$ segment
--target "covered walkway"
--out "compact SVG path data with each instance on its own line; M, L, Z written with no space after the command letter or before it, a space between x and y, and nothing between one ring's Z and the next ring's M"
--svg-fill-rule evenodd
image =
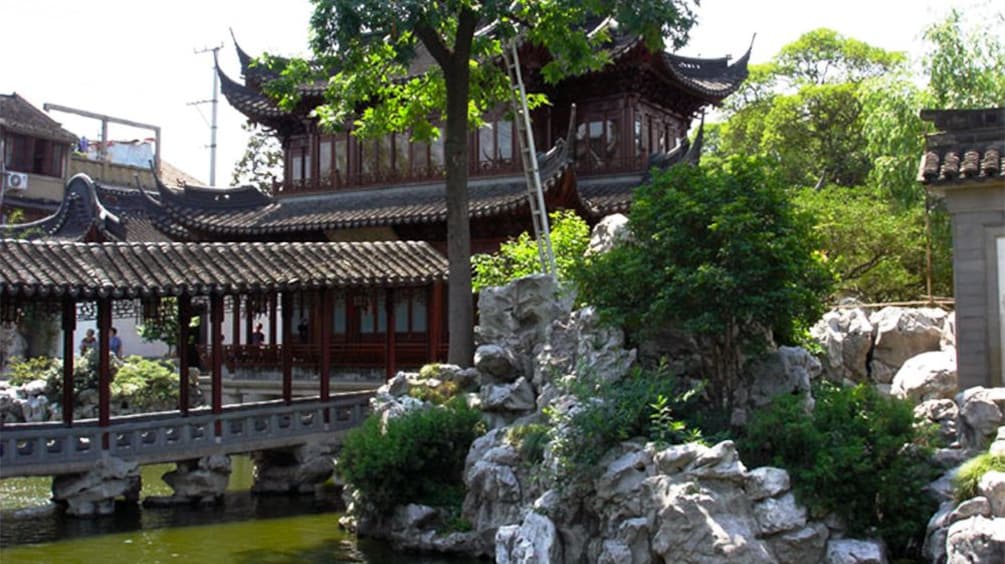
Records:
M338 303L347 304L347 296L369 296L383 298L384 304L349 299L348 304L371 312L369 322L384 329L378 352L372 339L368 343L368 355L377 352L388 376L395 370L400 307L396 295L421 293L431 297L427 302L435 319L443 305L438 298L447 270L447 260L425 242L331 243L81 243L77 242L2 240L0 244L0 322L15 322L31 307L60 316L63 333L63 425L72 426L76 391L73 383L77 303L95 303L99 332L97 347L99 407L97 427L109 427L111 375L109 337L114 303L138 300L145 320L176 314L178 321L177 343L193 343L193 332L188 321L205 309L209 319L205 350L211 375L210 412L218 416L222 413L222 372L226 360L222 329L225 299L231 303L235 327L239 322L242 302L247 314L271 307L273 322L282 324L282 342L258 349L250 344L231 343L248 353L240 356L247 360L259 352L281 370L283 402L292 404L292 372L296 351L307 348L318 371L318 397L324 402L329 400L329 374L334 366L332 352L352 349L352 342L334 339L333 332L346 327L337 321ZM424 335L408 334L422 361L434 360L443 344L442 324L431 318ZM189 386L193 347L179 346L178 415L188 416L190 407ZM294 310L313 307L312 339L304 343L304 331L293 331ZM222 420L218 417L213 422L213 435L222 437ZM102 450L109 450L108 432L101 434Z

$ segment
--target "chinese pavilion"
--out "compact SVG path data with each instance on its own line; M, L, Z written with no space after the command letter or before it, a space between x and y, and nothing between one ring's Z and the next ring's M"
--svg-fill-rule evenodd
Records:
M442 139L428 143L413 142L403 133L363 141L348 132L324 132L309 112L322 101L323 85L302 84L300 105L290 111L282 110L261 89L272 76L267 69L251 65L252 59L235 41L243 82L233 80L217 67L226 99L248 119L273 131L285 152L284 178L269 195L254 187L217 188L158 181L156 191L106 186L79 175L69 182L62 208L53 216L21 229L21 236L97 241L270 242L339 242L422 241L443 254L446 246L446 210ZM628 211L634 189L644 182L650 167L667 167L684 160L697 161L701 137L690 146L685 134L706 106L718 105L745 80L750 49L737 60L692 58L649 49L639 37L617 36L609 46L612 63L599 71L546 86L537 71L543 64L543 53L526 46L520 54L529 90L546 93L552 104L531 113L536 146L543 149L539 161L547 209L572 209L593 224L607 214ZM333 293L332 342L340 346L338 363L385 368L386 342L430 353L423 361L441 358L446 340L446 295L440 282L412 288L352 287ZM527 192L512 123L501 109L485 115L485 126L469 133L469 194L473 252L493 251L505 240L531 228ZM234 321L227 357L240 366L240 352L253 342L252 316L267 312L272 329L268 343L278 342L275 295L263 302L238 295L230 307ZM306 294L291 319L307 345L322 333L320 304ZM412 70L421 73L425 63L420 55Z

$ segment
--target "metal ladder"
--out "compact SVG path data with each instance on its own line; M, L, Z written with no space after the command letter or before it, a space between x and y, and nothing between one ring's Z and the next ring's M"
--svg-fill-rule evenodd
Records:
M518 38L503 44L503 56L512 88L511 104L514 115L523 168L527 183L527 195L532 217L533 226L542 272L557 277L556 263L550 237L549 222L545 205L539 167L527 101L526 92L522 77L518 52Z

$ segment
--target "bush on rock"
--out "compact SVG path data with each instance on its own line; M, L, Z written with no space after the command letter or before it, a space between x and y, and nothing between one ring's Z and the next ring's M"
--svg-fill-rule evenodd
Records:
M362 496L380 512L388 513L397 505L412 503L431 505L450 505L464 496L456 491L461 483L465 458L472 441L484 431L479 412L467 406L461 398L455 398L442 406L418 409L397 417L388 419L383 427L380 416L372 415L361 426L347 434L340 457L338 471L344 479L358 489Z
M939 470L929 463L928 429L916 427L911 403L883 395L870 386L843 387L823 382L814 391L816 405L812 412L807 412L801 396L780 396L769 406L755 412L740 443L743 460L752 466L767 465L783 467L789 471L798 497L817 515L833 513L842 518L852 535L881 536L894 554L908 555L919 551L927 522L937 504L922 489L937 476Z

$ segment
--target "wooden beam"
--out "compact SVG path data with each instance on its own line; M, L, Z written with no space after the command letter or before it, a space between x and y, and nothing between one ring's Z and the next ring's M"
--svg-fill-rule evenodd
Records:
M267 295L269 302L269 329L270 333L268 342L277 345L280 343L278 335L278 315L277 311L278 301L278 296L276 292L271 292Z
M385 348L386 380L390 380L394 376L396 368L396 335L394 303L394 289L388 287L385 292L386 335L385 344Z
M74 339L74 331L76 327L76 305L73 299L64 298L62 311L63 349L62 416L64 424L68 427L72 426L74 405L74 381L73 383L75 346Z
M282 324L282 340L281 359L282 381L282 398L288 405L292 400L292 349L294 345L295 339L293 335L292 324L293 306L292 293L288 291L284 291L281 295L282 304L281 308Z
M334 301L333 290L327 287L320 290L320 299L321 309L320 322L321 352L319 377L320 381L320 395L322 400L328 400L330 396L330 376L331 350ZM326 408L325 415L327 422L328 412Z
M211 295L210 300L211 333L210 338L212 344L211 353L212 359L211 363L212 367L211 381L212 385L211 396L211 405L212 413L217 414L222 413L222 381L223 347L222 329L223 315L223 295Z
M189 354L189 343L191 312L191 297L187 294L182 294L177 300L178 333L176 346L179 359L179 388L178 409L182 415L187 416L189 412L189 382L190 378L189 365L190 361Z
M241 343L240 334L240 318L241 302L239 294L231 296L232 306L232 324L231 322L232 340L231 342L235 347Z
M255 313L252 307L252 302L257 300L257 295L254 299L250 294L245 301L245 315L244 332L245 336L244 341L247 344L253 344L252 333L253 335L253 324Z
M429 355L429 362L434 363L438 361L440 352L442 338L443 316L444 307L443 296L444 284L440 281L435 281L430 290L431 297L427 302L429 310L429 314L427 316L429 343L430 350Z
M111 298L99 298L97 302L98 312L98 328L99 332L98 345L99 407L99 427L107 427L110 422L110 384L111 380L109 350L109 342L111 323ZM109 448L108 433L102 433L102 447L105 451Z

